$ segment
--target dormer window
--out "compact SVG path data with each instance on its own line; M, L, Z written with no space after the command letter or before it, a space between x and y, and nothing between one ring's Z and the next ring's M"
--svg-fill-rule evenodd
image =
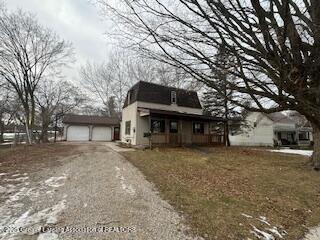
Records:
M176 104L177 99L176 96L176 92L175 91L171 91L171 102L172 104Z

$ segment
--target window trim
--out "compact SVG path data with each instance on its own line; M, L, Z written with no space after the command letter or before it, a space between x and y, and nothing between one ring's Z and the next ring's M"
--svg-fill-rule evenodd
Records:
M170 120L169 123L169 133L179 133L179 121L175 120ZM174 122L178 124L177 125L176 131L172 131L171 124L172 123Z
M153 118L152 120L151 118L150 125L151 123L150 130L153 135L154 134L162 134L166 132L166 123L165 119L161 119ZM161 127L161 123L160 126L160 131L158 132L154 132L153 126L153 122L156 121L163 122L163 130Z
M298 140L301 141L310 141L310 133L307 131L300 131L298 134ZM299 134L305 134L306 138L300 138L301 135Z
M127 121L125 123L125 135L131 135L131 120Z
M193 130L193 134L204 134L204 122L193 122L193 127L192 125ZM196 132L195 130L196 130L195 126L196 124L200 124L201 127L202 124L202 128L200 127L200 132Z

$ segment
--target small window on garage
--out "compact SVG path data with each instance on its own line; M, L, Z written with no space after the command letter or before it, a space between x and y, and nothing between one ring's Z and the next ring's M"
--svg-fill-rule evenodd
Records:
M204 132L204 123L202 122L194 122L193 125L193 133L198 134L203 134Z
M154 133L164 133L165 131L165 120L151 120L151 132Z
M131 127L131 121L126 121L125 124L125 133L126 135L130 135Z

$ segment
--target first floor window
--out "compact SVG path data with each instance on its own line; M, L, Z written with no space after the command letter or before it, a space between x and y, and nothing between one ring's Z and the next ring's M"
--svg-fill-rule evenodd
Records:
M194 122L193 125L193 133L198 134L203 134L204 132L204 123L200 122Z
M131 121L126 121L125 124L125 135L130 135L131 125Z
M154 133L164 133L165 131L165 121L163 120L151 120L151 132Z
M299 132L299 140L309 140L310 139L309 132Z
M178 133L178 122L176 121L170 121L170 133Z

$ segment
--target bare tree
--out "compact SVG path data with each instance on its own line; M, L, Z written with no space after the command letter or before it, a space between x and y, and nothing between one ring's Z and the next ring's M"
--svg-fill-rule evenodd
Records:
M239 80L228 83L229 89L236 91L243 99L235 103L246 108L251 111L257 111L269 113L284 110L296 110L305 116L312 124L314 132L314 142L313 165L315 169L320 170L320 82L318 78L320 71L320 2L316 0L269 0L265 1L253 0L244 1L232 0L200 1L195 0L163 1L154 0L148 1L142 0L136 1L122 0L114 6L111 2L99 1L113 18L120 23L122 34L118 35L123 41L130 41L131 46L136 46L147 55L182 68L196 79L219 91L222 91L212 78L212 72L219 68L215 63L215 53L222 44L236 59L236 66L230 73ZM243 105L244 100L251 100L255 103L249 107Z
M139 81L152 82L156 82L164 85L194 89L200 89L202 85L192 79L189 74L182 69L165 63L159 62L149 58L135 54L130 54L130 51L127 52L116 50L110 53L110 56L105 63L98 64L96 63L88 63L80 69L81 82L84 87L88 91L103 104L106 111L104 112L110 112L109 105L110 98L115 101L116 111L120 113L128 90L133 84Z
M35 95L36 97L37 109L39 113L39 116L41 128L41 132L39 140L44 143L49 141L48 137L48 133L49 127L53 125L56 115L62 115L70 112L83 103L86 99L79 89L69 82L65 81L60 81L46 80L41 83Z
M8 82L15 91L24 109L24 121L27 129L31 132L35 121L35 110L36 106L35 97L35 92L41 80L47 75L53 72L56 74L62 65L64 65L72 54L71 44L67 43L59 38L55 33L39 24L33 15L20 10L10 13L4 10L0 12L0 76ZM29 136L29 144L32 141ZM28 130L27 135L30 136Z
M6 84L0 84L0 142L1 144L4 140L4 136L5 128L14 122L17 117L18 113L20 109L19 103L18 103L16 95L10 90Z

